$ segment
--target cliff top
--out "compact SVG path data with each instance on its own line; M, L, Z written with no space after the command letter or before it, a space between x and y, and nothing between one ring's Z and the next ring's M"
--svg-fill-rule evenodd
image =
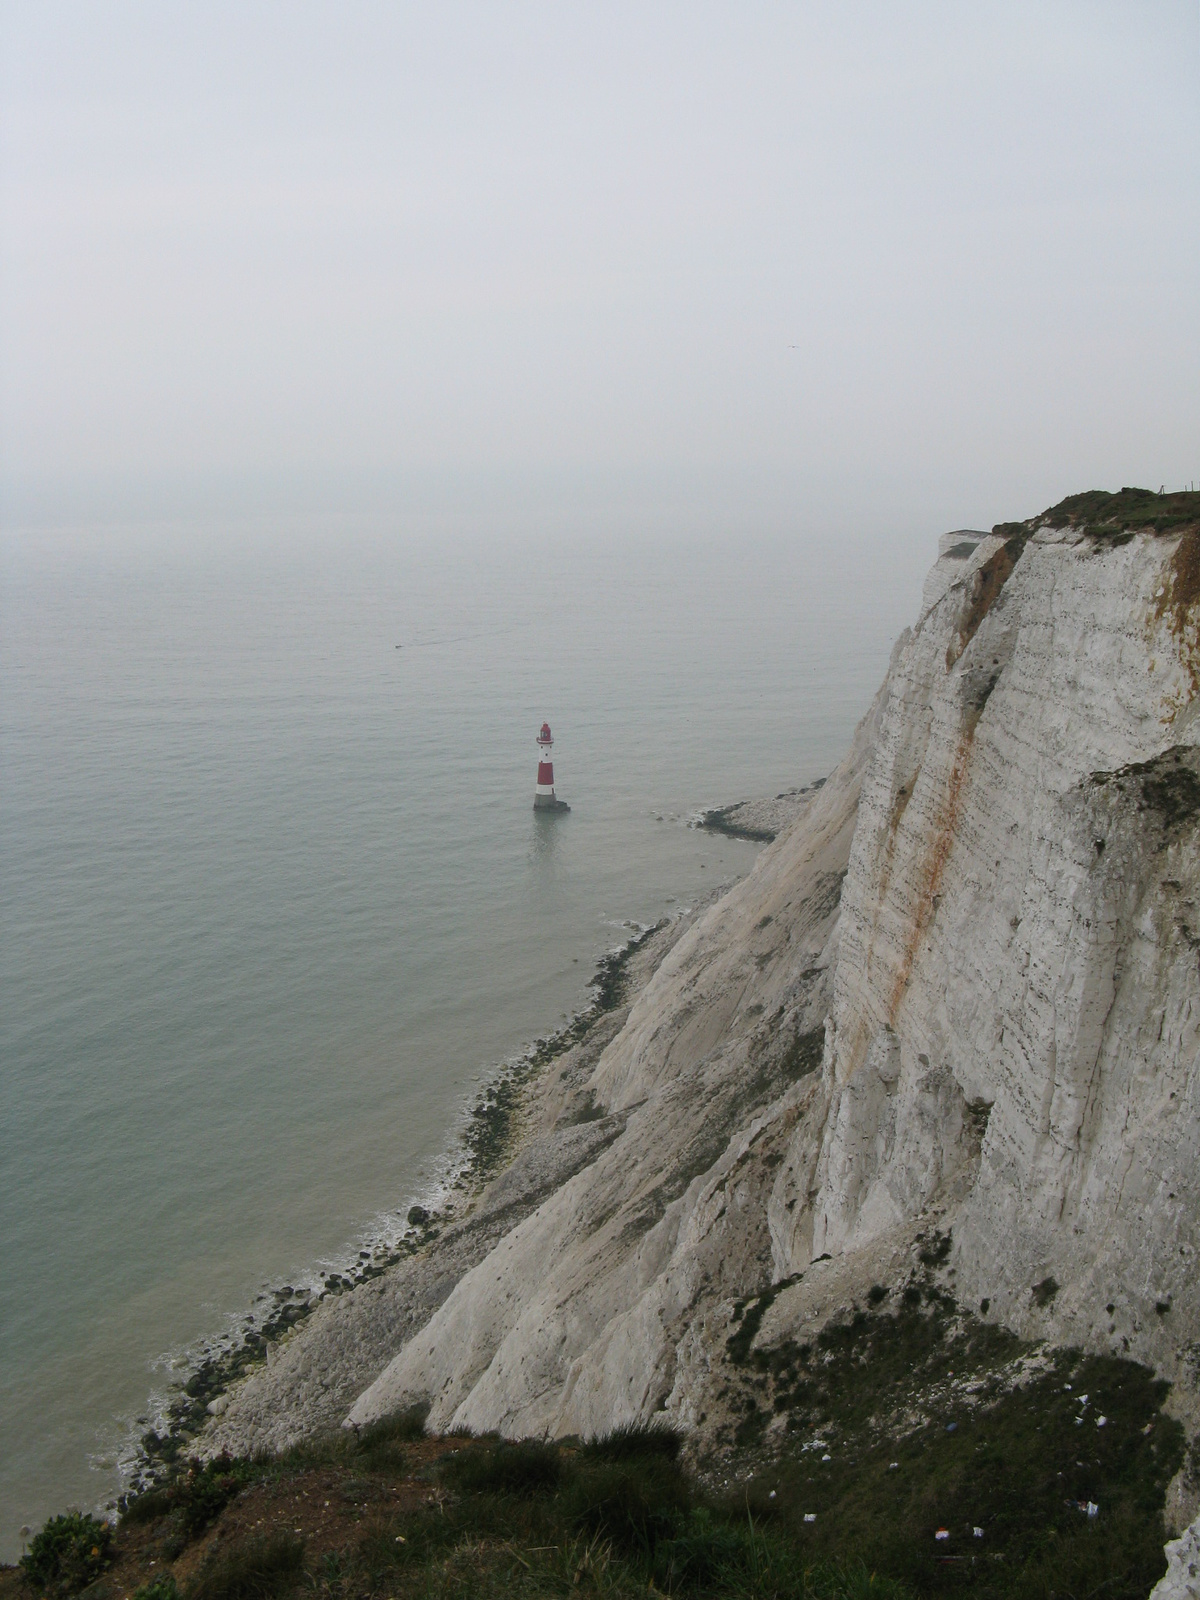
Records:
M1143 530L1165 533L1200 525L1200 491L1161 493L1134 487L1124 487L1118 492L1092 490L1069 496L1040 514L1025 521L996 524L992 531L1001 537L1026 536L1040 528L1077 528L1094 537L1109 539Z

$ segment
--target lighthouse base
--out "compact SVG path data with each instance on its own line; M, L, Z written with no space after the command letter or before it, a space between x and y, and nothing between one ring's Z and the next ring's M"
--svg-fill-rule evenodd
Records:
M548 811L569 812L571 808L567 802L559 799L553 795L536 794L533 803L533 808L537 811Z

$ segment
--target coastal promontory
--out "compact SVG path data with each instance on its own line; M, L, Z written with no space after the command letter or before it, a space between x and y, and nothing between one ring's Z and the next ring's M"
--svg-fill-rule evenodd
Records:
M778 797L762 830L776 834L742 882L635 942L594 1010L509 1087L503 1143L469 1195L442 1216L423 1216L401 1258L333 1292L207 1407L189 1483L233 1473L351 1474L363 1497L412 1499L395 1545L473 1494L469 1538L507 1550L488 1517L542 1493L558 1518L517 1548L525 1573L570 1538L575 1587L624 1559L612 1505L642 1505L629 1572L678 1592L790 1593L813 1572L811 1594L863 1593L1146 1594L1172 1559L1160 1595L1193 1595L1200 1443L1200 494L1079 494L1032 519L945 538L882 684L843 761L822 783ZM750 1582L753 1562L781 1561L782 1588ZM686 1567L687 1538L710 1566Z
M283 1447L329 1419L328 1392L353 1428L420 1405L431 1429L559 1438L661 1420L681 1430L689 1454L717 1474L739 1443L780 1450L822 1427L774 1378L747 1396L746 1361L808 1346L857 1310L894 1311L940 1294L972 1328L994 1329L1029 1349L1136 1362L1170 1386L1167 1409L1194 1453L1171 1474L1166 1524L1180 1530L1197 1511L1200 1194L1200 851L1200 644L1200 495L1078 495L1036 518L944 541L913 625L896 643L887 677L843 761L733 890L662 940L653 970L627 1007L530 1087L525 1151L479 1202L476 1246L456 1258L444 1242L330 1305L231 1395L204 1442L209 1451ZM953 1403L972 1407L967 1380Z

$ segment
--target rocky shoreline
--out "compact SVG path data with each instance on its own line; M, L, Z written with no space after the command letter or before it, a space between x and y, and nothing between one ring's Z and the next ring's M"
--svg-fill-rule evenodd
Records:
M126 1468L126 1485L115 1509L172 1474L183 1460L206 1447L201 1435L218 1433L232 1391L244 1381L272 1370L286 1342L324 1308L419 1257L430 1266L415 1272L424 1304L444 1286L450 1286L474 1259L576 1165L590 1159L608 1138L609 1129L580 1107L579 1133L550 1153L537 1147L537 1080L565 1056L555 1082L566 1082L584 1061L593 1059L618 1030L628 1012L627 997L638 989L696 913L694 909L650 927L634 927L624 944L601 958L588 985L593 997L563 1028L534 1040L523 1054L500 1065L478 1092L454 1139L441 1201L409 1208L405 1227L393 1241L360 1252L342 1268L322 1272L319 1287L278 1286L263 1292L229 1335L205 1343L164 1407L156 1425L139 1435Z
M707 810L690 825L736 838L769 844L802 815L825 782L822 777L806 785L785 791L773 797L742 800L723 807Z

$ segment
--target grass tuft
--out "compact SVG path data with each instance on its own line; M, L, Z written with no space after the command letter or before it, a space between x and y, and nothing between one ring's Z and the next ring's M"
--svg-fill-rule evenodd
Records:
M677 1463L661 1456L645 1456L617 1461L602 1461L582 1468L567 1481L560 1498L568 1524L579 1534L608 1541L619 1555L652 1562L659 1541L673 1537L679 1526L679 1519L691 1509L692 1496Z
M753 1531L749 1524L732 1524L718 1518L706 1507L702 1506L679 1518L671 1535L659 1539L654 1549L653 1564L654 1583L669 1593L726 1586L748 1577L754 1564Z
M270 1535L245 1538L213 1553L200 1569L187 1592L187 1600L260 1600L292 1587L300 1576L303 1563L304 1540L288 1533L280 1532Z
M635 1459L660 1457L673 1462L678 1458L682 1442L681 1434L666 1425L652 1422L648 1424L626 1423L587 1441L578 1453L583 1461L621 1462Z
M428 1414L428 1406L410 1408L369 1424L359 1432L355 1446L356 1453L361 1459L361 1464L369 1470L380 1471L390 1468L403 1470L408 1462L407 1446L420 1441L426 1437L425 1421Z
M178 1587L174 1575L164 1572L134 1590L132 1600L180 1600Z
M441 1474L446 1484L465 1494L525 1496L552 1491L558 1487L562 1477L562 1464L559 1450L555 1445L531 1441L502 1442L469 1448L445 1457L441 1464Z

